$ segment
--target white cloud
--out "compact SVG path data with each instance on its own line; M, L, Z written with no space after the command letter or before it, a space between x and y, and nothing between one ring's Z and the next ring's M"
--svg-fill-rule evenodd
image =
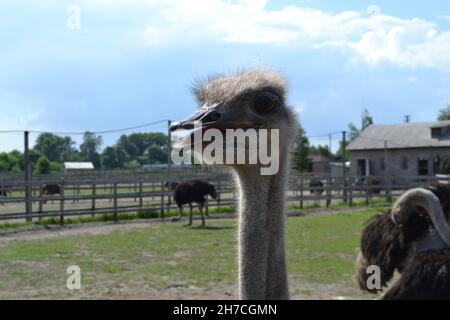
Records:
M374 67L382 62L389 62L399 66L408 68L429 67L450 69L450 30L440 31L435 23L418 18L404 19L384 14L378 6L370 6L364 12L346 11L338 13L330 13L315 9L293 5L289 5L277 10L268 10L266 0L229 1L223 0L197 0L193 1L175 0L120 0L111 5L109 1L96 0L85 5L90 6L109 6L109 8L134 7L139 8L141 17L143 10L147 10L145 28L141 22L137 33L143 45L153 47L177 44L183 42L196 44L214 41L230 43L282 45L302 49L312 49L326 46L348 50L353 61L362 61Z
M442 19L450 21L450 16L438 16L439 19Z
M256 44L283 46L293 50L307 50L320 48L337 49L348 53L350 61L361 61L375 67L385 61L405 68L429 67L450 70L450 29L444 29L433 22L418 18L404 19L383 13L383 8L373 5L359 11L328 12L306 6L314 6L314 1L304 1L302 5L287 5L279 9L270 9L267 5L268 0L79 0L86 33L92 35L95 31L93 27L95 20L102 25L97 31L101 37L112 37L124 46L155 47L176 45L182 43L200 47L215 42L223 43ZM450 16L441 16L436 18L450 20Z

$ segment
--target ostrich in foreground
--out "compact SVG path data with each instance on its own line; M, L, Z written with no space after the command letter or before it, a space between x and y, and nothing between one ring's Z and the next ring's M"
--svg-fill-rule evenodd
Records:
M217 193L214 186L206 181L198 180L182 181L177 185L174 194L174 199L177 204L179 208L179 215L178 219L182 218L183 205L188 203L190 208L189 221L188 225L192 225L193 202L197 203L200 211L203 227L205 224L205 219L203 213L204 205L206 201L206 198L209 194L213 199L217 199Z
M400 279L381 297L386 300L409 299L450 299L450 228L448 224L450 213L450 188L443 186L436 186L425 189L420 188L409 190L398 199L390 211L376 216L370 220L363 231L361 242L361 251L357 261L358 267L358 282L361 289L375 294L380 288L373 289L367 286L367 281L371 274L367 272L369 266L378 266L380 270L380 286L385 287L397 270L401 275Z
M202 121L203 130L211 128L217 129L224 133L228 129L279 129L279 160L279 171L273 175L261 175L262 164L230 164L236 178L239 189L238 250L238 267L239 298L260 300L269 299L289 299L286 263L284 233L285 216L284 207L286 173L288 166L288 150L292 137L296 137L298 126L297 120L292 110L285 103L286 86L284 80L278 73L268 70L255 70L232 75L214 77L194 88L194 93L201 107L189 118L173 125L171 129L192 129L195 121ZM249 156L251 148L245 145L244 151ZM182 142L174 147L181 148L187 144ZM235 150L234 156L241 152ZM195 132L190 135L195 138ZM224 144L224 154L227 149Z

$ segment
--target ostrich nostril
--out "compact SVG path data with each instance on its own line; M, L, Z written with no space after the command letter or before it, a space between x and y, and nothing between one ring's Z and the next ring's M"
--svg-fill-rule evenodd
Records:
M212 111L208 113L201 119L203 123L212 123L218 121L222 116L219 112L215 111Z

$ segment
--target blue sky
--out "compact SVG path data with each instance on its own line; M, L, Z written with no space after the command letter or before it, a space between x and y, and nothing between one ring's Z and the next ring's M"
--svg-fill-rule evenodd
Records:
M75 0L32 1L8 0L0 2L0 130L21 129L48 131L91 131L128 127L162 119L178 119L190 113L196 107L188 89L192 82L211 73L233 71L238 69L271 66L283 72L289 83L289 101L298 112L301 122L308 134L315 135L344 130L349 122L358 122L363 108L367 106L377 123L399 123L407 113L414 121L435 121L438 110L450 102L450 3L442 0L416 1L353 1L329 0L280 1L251 0L241 1L207 0L190 1L174 0ZM0 150L22 149L21 136L17 134L0 134ZM80 12L80 28L70 29L66 23L73 20L73 6ZM104 135L105 144L111 144L118 138L118 134ZM164 130L164 125L159 124L146 130ZM327 142L313 138L314 143Z

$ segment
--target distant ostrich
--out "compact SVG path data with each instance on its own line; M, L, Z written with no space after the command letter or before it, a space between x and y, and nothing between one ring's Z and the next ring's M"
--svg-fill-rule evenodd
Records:
M289 299L284 239L284 227L285 215L284 208L286 175L288 167L288 148L298 129L298 122L291 108L286 105L285 100L286 87L283 78L277 73L266 69L210 78L206 83L201 83L194 89L200 108L189 118L172 126L172 131L180 128L191 129L194 121L202 121L204 128L214 128L223 132L227 129L279 129L279 171L273 175L261 175L262 164L230 164L235 174L239 190L238 249L239 261L239 299ZM187 146L189 142L181 142L174 147L181 148ZM245 146L243 152L250 153L251 146ZM235 157L241 150L234 153ZM224 153L228 149L224 147Z
M425 189L421 188L409 190L398 199L389 212L376 216L369 221L363 232L361 242L361 251L357 261L358 267L358 282L361 289L375 294L377 290L368 288L367 283L368 278L371 274L367 272L367 268L372 265L378 266L381 272L380 277L381 286L385 287L392 278L395 270L401 273L400 279L381 297L388 300L407 299L450 299L450 228L448 224L450 213L450 188L442 186L436 186Z
M0 198L6 198L8 195L8 193L10 189L10 187L4 186L0 186ZM0 202L3 206L4 204L4 202L2 201Z
M203 213L204 205L206 201L206 198L209 194L213 199L217 199L217 193L214 186L207 181L197 180L190 180L188 181L184 181L179 183L175 190L174 199L177 204L179 208L179 215L178 219L181 219L184 204L189 204L190 209L189 220L188 225L192 225L193 202L197 203L201 214L202 225L205 225L205 219Z
M361 191L365 190L365 191L368 195L379 194L381 193L381 188L379 187L381 183L378 179L372 178L359 178L361 179L357 179L354 183L354 187L361 190Z
M61 187L57 184L45 184L43 185L42 194L45 195L50 195L61 194ZM48 201L44 200L44 204L45 203ZM52 202L53 204L53 199Z
M318 179L314 178L310 180L309 185L311 195L318 194L318 195L322 195L324 191L324 186L322 182Z

